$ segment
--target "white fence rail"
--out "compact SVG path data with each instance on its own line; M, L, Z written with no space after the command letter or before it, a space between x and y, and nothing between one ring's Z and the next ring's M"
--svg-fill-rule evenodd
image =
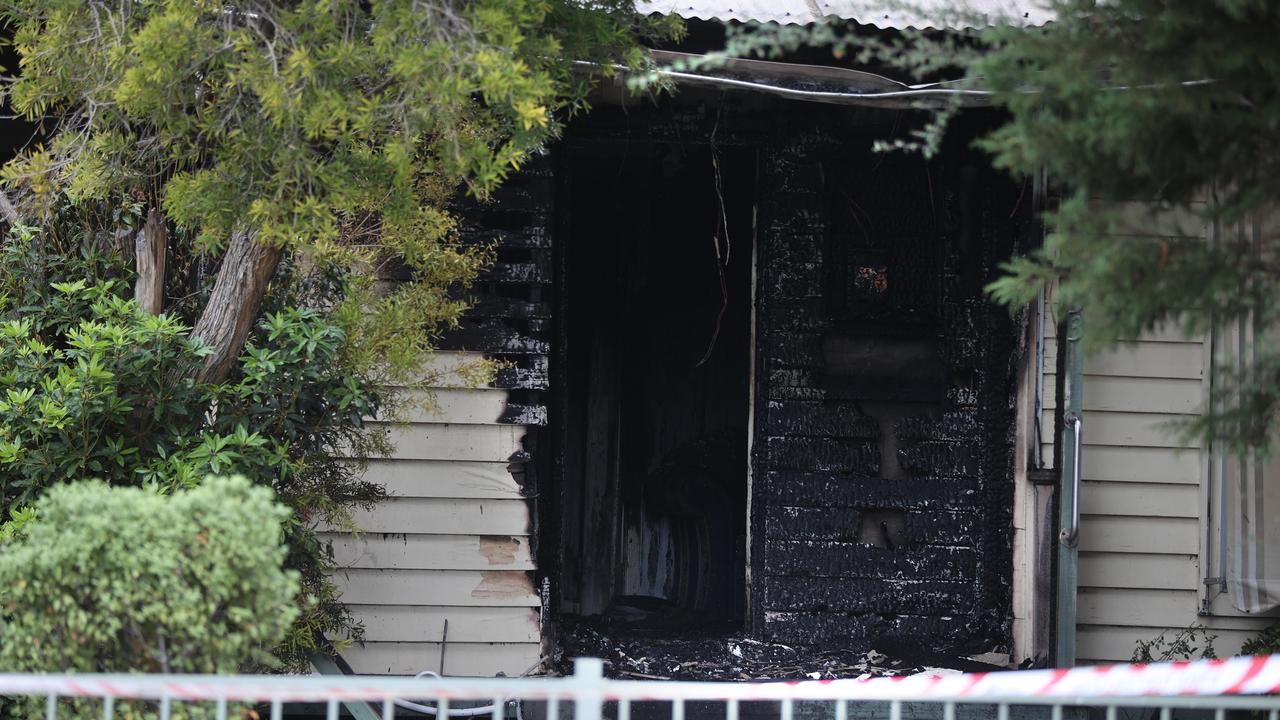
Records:
M633 707L643 703L649 716L681 720L700 714L724 720L741 720L744 703L752 703L751 717L784 720L848 720L877 717L899 720L928 717L951 720L961 717L1043 717L1061 720L1065 717L1157 717L1163 720L1185 717L1251 717L1280 719L1280 656L1144 665L1124 665L979 674L925 674L906 677L786 682L727 683L605 680L600 660L578 659L573 676L559 678L392 678L360 676L38 675L0 674L0 698L41 698L46 720L55 720L68 699L82 699L77 709L82 714L87 703L96 703L104 720L113 720L118 703L149 702L160 720L189 716L193 708L218 720L239 716L234 708L247 704L263 706L274 720L281 720L290 705L307 704L332 720L347 712L359 719L459 715L477 716L475 709L460 713L462 704L482 705L493 720L530 713L546 720L603 720L632 720ZM418 711L397 709L408 698Z

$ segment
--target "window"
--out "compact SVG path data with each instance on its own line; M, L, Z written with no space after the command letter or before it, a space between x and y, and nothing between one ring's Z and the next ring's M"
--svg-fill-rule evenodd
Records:
M1280 615L1280 455L1239 457L1222 447L1214 447L1209 455L1208 476L1203 490L1201 556L1202 564L1201 613L1211 615ZM1256 324L1247 318L1218 329L1212 337L1211 372L1206 373L1206 383L1212 383L1220 369L1240 370L1246 367L1260 338ZM1240 232L1261 232L1256 224Z

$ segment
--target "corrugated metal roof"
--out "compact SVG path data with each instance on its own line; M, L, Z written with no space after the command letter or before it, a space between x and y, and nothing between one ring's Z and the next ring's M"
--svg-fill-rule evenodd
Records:
M688 19L771 22L782 24L805 24L836 18L884 28L961 28L1010 24L1041 25L1053 19L1053 12L1033 0L926 0L912 3L913 9L903 9L904 3L869 0L638 0L636 9L649 13L673 14Z

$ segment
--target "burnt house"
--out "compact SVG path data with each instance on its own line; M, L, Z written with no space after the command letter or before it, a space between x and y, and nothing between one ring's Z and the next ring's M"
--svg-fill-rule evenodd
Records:
M1208 376L1189 359L1204 348L1163 338L1137 338L1121 354L1076 363L1046 302L1013 317L983 294L1001 262L1041 241L1036 215L1045 184L1003 177L971 144L995 119L989 107L963 111L937 156L874 152L874 141L902 136L925 119L895 80L827 65L742 61L682 82L678 93L655 100L608 88L554 147L505 185L492 202L464 209L463 238L497 244L497 262L472 290L477 307L432 363L438 370L482 355L505 363L490 387L440 386L435 409L394 428L397 452L369 468L394 497L359 519L368 532L358 540L334 536L344 595L366 626L366 642L344 653L358 673L505 675L552 669L566 654L645 655L655 676L680 676L686 660L702 658L732 680L748 645L857 656L870 649L1062 662L1127 659L1133 641L1194 620L1212 561L1198 543L1215 520L1194 498L1207 493L1201 462L1151 433L1161 418L1190 411L1184 401ZM722 42L723 21L806 22L820 17L803 2L733 9L653 6L689 19L692 45ZM1082 489L1061 478L1064 420L1081 401L1081 377L1106 391L1084 398L1084 421L1105 428L1087 436ZM1072 504L1079 509L1079 545L1057 541ZM898 19L865 19L889 31Z

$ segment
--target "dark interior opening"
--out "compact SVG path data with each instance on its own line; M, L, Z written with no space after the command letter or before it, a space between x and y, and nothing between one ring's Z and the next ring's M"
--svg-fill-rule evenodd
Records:
M755 159L753 150L675 143L596 143L566 149L561 176L570 178L561 201L563 250L559 295L566 315L559 333L567 387L561 453L562 538L559 607L563 615L596 619L616 629L659 632L724 631L742 627L745 609L747 466L750 391L751 293Z

